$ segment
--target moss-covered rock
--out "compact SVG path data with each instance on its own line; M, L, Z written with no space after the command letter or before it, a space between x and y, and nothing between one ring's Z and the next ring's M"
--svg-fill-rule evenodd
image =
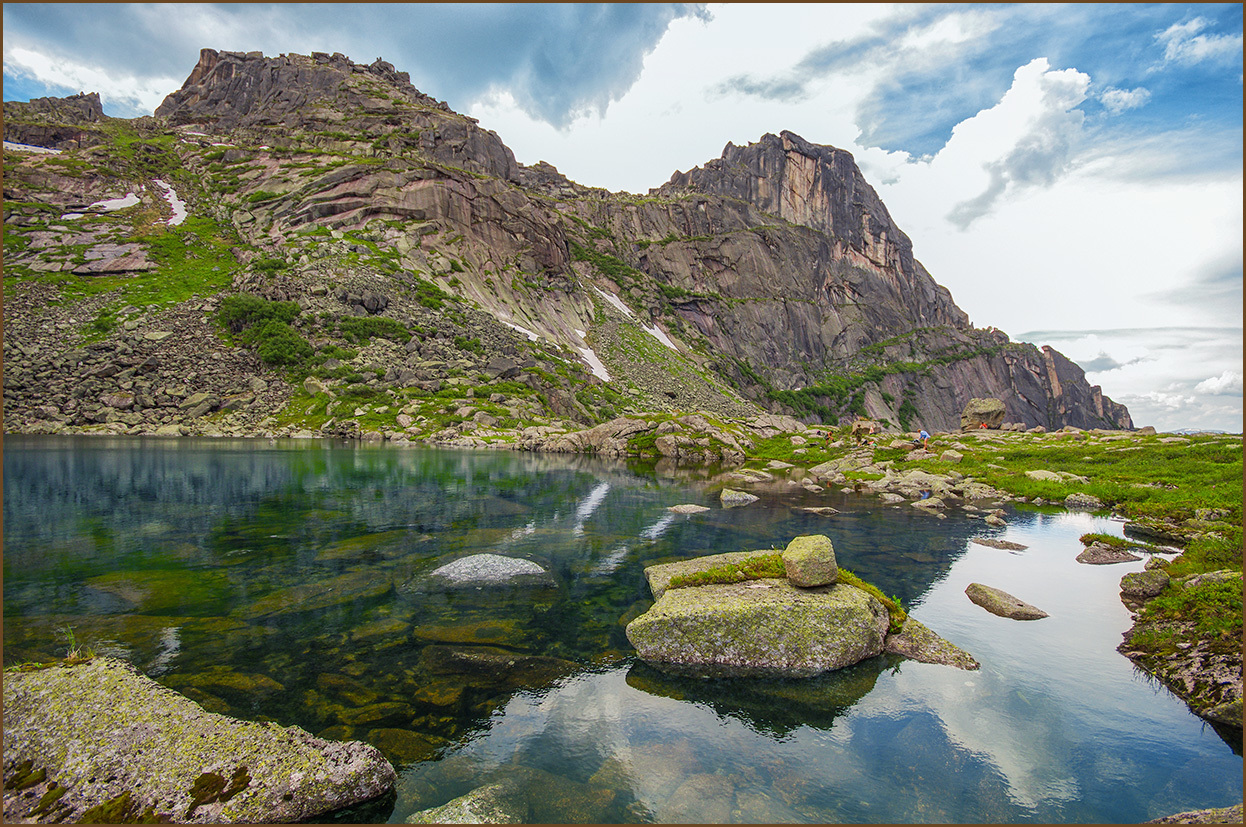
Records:
M797 588L784 579L767 579L740 583L667 590L649 611L626 626L626 635L644 661L661 668L701 675L755 675L806 677L847 666L882 652L890 617L881 603L860 589L843 584L807 589Z
M655 599L660 599L674 578L680 577L684 578L716 568L731 565L738 565L749 559L775 554L773 550L763 549L754 551L732 552L699 557L689 560L648 566L643 571Z
M316 738L299 728L248 722L207 712L189 699L148 679L124 661L98 657L86 663L5 675L3 688L5 715L3 742L6 768L18 764L45 772L46 781L19 790L6 784L4 820L73 821L90 818L111 822L160 818L198 823L263 823L307 820L384 794L394 786L395 770L374 747L359 742L339 743Z
M814 587L832 584L837 580L838 570L833 546L829 538L824 535L802 535L793 539L782 553L782 559L787 579L795 585L802 587Z

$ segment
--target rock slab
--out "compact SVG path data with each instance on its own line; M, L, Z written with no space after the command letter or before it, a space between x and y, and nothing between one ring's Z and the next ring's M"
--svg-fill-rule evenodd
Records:
M1034 620L1048 617L1047 613L1001 590L978 583L972 583L964 590L971 601L998 616L1019 620Z
M864 591L842 583L810 589L801 589L780 578L667 590L649 611L628 623L625 634L643 660L660 669L700 676L807 677L851 665L882 652L890 620L883 605Z
M886 641L885 651L921 662L952 666L965 670L976 670L981 666L969 653L937 635L911 616L906 619L900 632L889 636Z
M305 821L382 795L393 789L396 771L376 748L361 742L334 742L314 737L300 728L244 721L204 711L198 704L144 676L127 662L99 657L85 663L6 674L3 683L5 772L28 760L32 769L46 771L46 781L20 790L5 787L4 821L76 821L89 817L106 823L161 815L173 821L199 823L261 823ZM57 787L64 790L55 803L34 812Z

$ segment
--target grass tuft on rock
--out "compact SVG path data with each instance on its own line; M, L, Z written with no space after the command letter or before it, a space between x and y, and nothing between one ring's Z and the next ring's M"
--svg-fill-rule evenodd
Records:
M732 583L769 578L782 578L786 576L781 554L776 553L750 558L738 564L725 564L702 571L673 577L667 588L677 588Z

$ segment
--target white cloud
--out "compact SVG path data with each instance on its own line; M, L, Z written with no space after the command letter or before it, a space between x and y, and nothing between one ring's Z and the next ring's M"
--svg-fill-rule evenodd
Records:
M57 58L32 50L19 47L5 50L5 71L31 78L51 86L66 89L99 92L105 107L111 105L134 114L151 114L169 93L181 86L181 80L167 77L137 77Z
M1138 87L1131 90L1125 90L1112 87L1108 87L1101 92L1099 96L1101 102L1107 110L1113 114L1118 114L1128 110L1142 107L1150 100L1151 94L1149 90L1143 87Z
M1201 393L1220 395L1241 395L1243 388L1243 373L1226 369L1222 374L1208 378L1195 386L1195 390Z
M947 215L949 221L963 229L987 213L1007 191L1050 185L1068 169L1082 133L1084 114L1075 108L1085 99L1090 76L1075 70L1051 70L1046 58L1038 58L1015 71L1013 85L996 106L984 111L955 127L948 148L959 139L971 141L991 153L977 156L988 159L981 166L988 176L988 184L979 194L954 205Z
M1165 47L1163 62L1181 65L1190 65L1207 61L1217 61L1235 57L1241 54L1243 47L1243 36L1239 34L1199 34L1210 22L1200 16L1186 23L1174 24L1164 31L1156 35L1156 40Z

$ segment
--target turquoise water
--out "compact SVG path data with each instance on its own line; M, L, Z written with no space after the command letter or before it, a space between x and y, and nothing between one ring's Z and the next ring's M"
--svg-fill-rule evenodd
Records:
M992 529L952 508L946 520L854 495L793 493L722 511L701 473L577 457L302 441L7 436L4 441L4 648L6 664L63 656L70 627L76 644L125 659L213 711L300 727L324 737L369 740L400 769L396 796L349 818L393 822L502 778L527 792L533 822L1135 822L1190 809L1242 801L1242 758L1214 730L1115 651L1130 618L1117 596L1119 578L1143 563L1091 567L1074 562L1086 530L1121 534L1121 523L1088 515L1009 509L1007 529ZM975 655L983 667L975 673L883 657L810 681L698 681L667 677L635 661L622 627L650 604L643 566L717 552L777 547L806 532L830 535L841 564L900 598L920 621ZM555 575L555 587L449 592L431 586L425 575L444 562L481 551L534 559ZM1035 623L999 619L971 603L962 592L974 580L1001 588L1051 614ZM1030 546L1014 553L972 543L972 536L996 536ZM666 507L688 501L712 507L699 515L673 516ZM819 518L798 508L830 504L843 513Z

